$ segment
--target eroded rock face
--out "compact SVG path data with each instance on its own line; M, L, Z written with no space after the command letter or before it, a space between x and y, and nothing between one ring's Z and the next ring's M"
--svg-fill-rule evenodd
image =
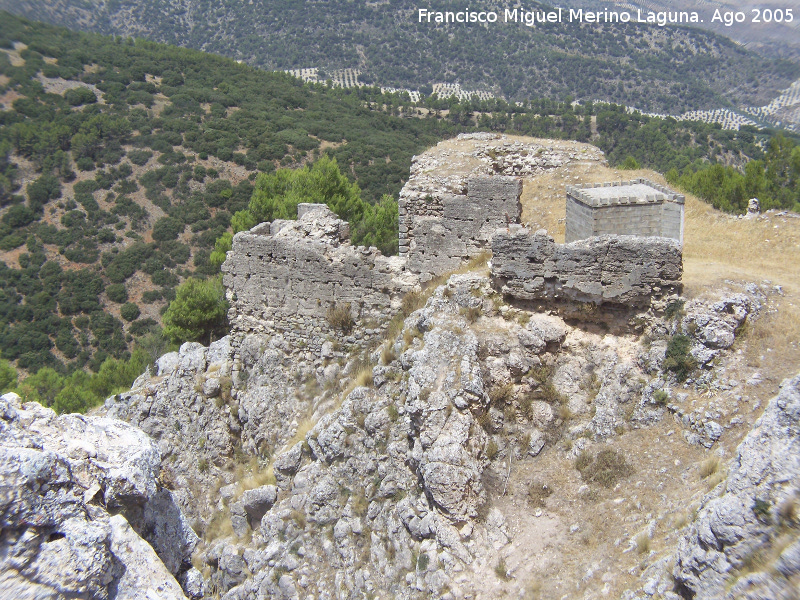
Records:
M424 307L407 315L399 332L368 354L348 353L332 342L318 353L293 346L283 335L245 335L238 351L242 377L233 376L230 345L223 339L207 349L191 343L158 361L158 375L140 379L132 393L108 401L109 410L143 425L157 437L179 498L204 523L230 521L229 530L206 528L208 542L195 555L209 575L207 585L227 598L358 597L387 591L401 598L492 596L488 582L478 594L473 590L497 564L497 552L515 553L515 514L485 501L502 497L506 484L521 488L509 466L560 455L568 466L582 450L595 453L627 429L647 427L680 409L685 400L678 383L663 366L668 339L684 329L692 346L707 348L705 329L690 324L706 319L733 329L760 304L754 294L725 294L691 302L673 296L633 318L643 336L603 334L569 324L556 314L530 312L503 303L485 275L452 275L446 284L433 290ZM257 462L261 479L244 487L241 468ZM711 368L700 367L692 375L695 382L710 382ZM190 571L180 580L188 592L199 573ZM220 380L220 390L207 390L211 379ZM724 442L728 421L715 432ZM698 421L697 427L713 430L712 423ZM275 481L264 478L268 464ZM231 389L223 373L231 373ZM355 379L368 384L353 388ZM205 472L197 464L206 459Z
M171 352L159 358L156 364L157 372L155 376L144 375L135 381L131 391L108 398L105 407L109 417L126 421L139 428L152 439L151 444L164 460L162 467L162 478L184 513L193 518L202 517L209 509L208 503L200 501L195 493L197 489L212 488L214 480L207 474L210 464L222 464L232 456L241 426L237 414L232 413L230 344L227 336L206 347L196 343L184 343L178 352Z
M54 412L35 403L22 404L14 393L0 397L0 584L0 596L8 598L141 598L154 591L162 598L185 598L174 576L190 570L189 558L198 540L169 493L159 485L161 458L156 444L141 430L116 419L78 415L56 416Z
M770 401L755 427L743 440L730 467L729 477L703 505L696 519L680 543L674 573L677 589L686 598L720 599L761 598L789 599L798 597L795 578L800 571L800 543L795 532L795 541L782 550L770 551L780 536L779 528L794 525L788 507L797 502L797 486L800 479L800 375L783 382L779 394ZM732 587L728 584L745 568L751 558L759 552L770 557L771 564L737 579Z

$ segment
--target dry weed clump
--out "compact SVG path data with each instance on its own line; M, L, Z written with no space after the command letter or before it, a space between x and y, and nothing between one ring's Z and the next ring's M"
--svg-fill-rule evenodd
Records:
M225 511L216 511L203 532L203 538L206 542L210 542L216 539L230 537L234 535L232 523Z
M583 480L589 483L595 483L611 489L618 481L633 473L633 469L626 460L622 452L611 449L605 449L600 451L594 456L587 452L582 452L576 460L575 467L580 473Z
M341 331L346 334L351 332L355 324L351 314L351 303L346 303L344 304L337 304L329 308L327 312L327 319L329 323L333 328Z
M498 446L493 439L490 439L486 446L485 453L487 457L490 461L494 459L498 454L499 450Z
M381 353L381 360L382 364L387 365L391 364L397 357L392 343L386 342L383 347Z
M494 569L496 576L504 581L509 581L511 578L504 558L502 556L498 562Z
M634 540L638 554L642 554L649 553L650 549L650 544L651 540L647 532L643 532L638 534Z
M507 404L513 399L514 393L514 386L511 382L507 384L495 385L489 392L489 397L492 406L499 408Z
M718 456L712 456L705 460L701 463L699 472L702 479L705 479L715 474L719 471L720 467L720 460Z
M276 481L273 469L273 465L271 461L267 465L262 465L256 457L251 457L248 462L237 465L234 472L234 478L238 483L235 496L238 499L245 491L267 485L274 485Z
M467 322L471 324L475 322L481 315L481 307L470 307L468 308L464 307L459 310L460 314L465 318Z
M534 481L528 487L528 500L534 507L541 508L545 508L545 501L552 493L552 489L545 484Z

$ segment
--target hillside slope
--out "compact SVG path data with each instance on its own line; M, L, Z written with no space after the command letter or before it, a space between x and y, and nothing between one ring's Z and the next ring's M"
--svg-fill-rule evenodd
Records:
M137 346L153 361L168 343L161 334L162 316L180 283L190 277L213 278L219 268L209 260L217 239L232 228L233 217L249 206L257 181L286 182L307 165L325 166L324 154L336 159L351 192L357 207L379 206L386 219L362 220L352 231L363 233L376 224L382 235L371 238L387 254L396 249L397 209L394 200L408 176L412 155L437 141L465 131L494 131L593 141L614 165L631 157L663 172L715 162L739 166L750 158L762 157L772 131L725 131L708 124L646 117L609 104L574 105L544 99L518 105L496 100L463 103L451 99L415 104L400 94L381 94L377 88L333 89L319 85L305 85L281 73L269 73L216 56L139 40L120 40L31 22L3 13L0 26L0 359L11 362L24 375L48 367L42 374L36 398L51 407L62 386L72 390L71 411L99 402L117 385L102 385L86 398L86 380L71 386L61 376L84 377L83 369L98 371L107 358L125 359ZM130 372L123 378L128 386L137 373Z
M502 2L490 7L501 14L497 24L485 27L475 25L441 26L418 22L416 5L407 0L373 3L355 3L344 0L307 3L227 0L212 4L205 1L128 0L92 2L61 0L57 2L1 0L0 7L22 15L80 29L148 39L218 53L267 69L294 69L312 67L360 70L362 81L414 89L437 82L459 83L467 89L485 89L512 100L566 96L616 102L651 111L679 114L686 110L765 104L800 76L799 65L760 57L721 36L696 29L649 26L642 24L549 24L532 28L516 23L503 23L503 10L514 3ZM465 10L463 5L445 0L430 10ZM541 5L532 4L529 10L542 9Z

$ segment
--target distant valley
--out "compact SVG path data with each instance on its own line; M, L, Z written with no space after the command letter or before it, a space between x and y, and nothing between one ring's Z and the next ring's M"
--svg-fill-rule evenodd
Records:
M208 1L121 0L94 2L84 0L24 1L0 0L0 9L78 29L143 38L218 53L271 71L317 67L326 71L357 69L363 83L431 91L432 83L445 82L512 100L539 98L611 101L651 112L678 114L688 110L764 106L800 77L800 65L794 62L760 56L725 38L696 28L669 29L639 24L551 24L533 28L515 24L441 26L417 22L416 5L407 0L359 4L339 0L323 3ZM443 1L434 10L461 10L465 7ZM508 3L500 2L488 8L502 12Z

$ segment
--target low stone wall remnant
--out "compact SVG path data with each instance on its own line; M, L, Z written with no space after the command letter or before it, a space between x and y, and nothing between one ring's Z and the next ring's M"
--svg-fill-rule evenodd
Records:
M492 284L505 295L521 300L590 303L596 305L647 306L652 298L681 292L682 256L680 243L670 238L610 235L595 237L565 244L556 244L544 229L533 233L521 226L513 225L506 229L497 231L492 240Z

